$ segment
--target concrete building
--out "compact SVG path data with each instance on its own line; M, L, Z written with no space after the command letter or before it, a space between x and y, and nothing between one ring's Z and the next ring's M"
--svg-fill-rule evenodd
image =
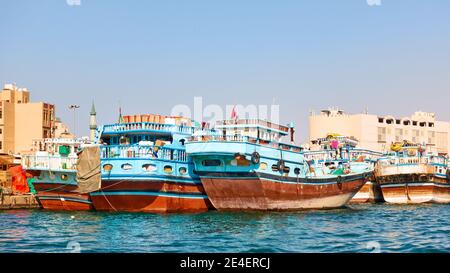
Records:
M43 102L30 102L30 92L25 88L18 88L13 84L5 84L0 94L0 153L5 154L19 153L30 150L34 139L58 137L55 133L55 106L51 104Z
M392 142L400 142L406 140L418 144L426 145L432 151L442 154L448 154L450 150L450 122L441 121L437 121L434 113L422 112L416 112L410 117L397 118L390 115L384 116L368 114L369 113L353 114L348 114L343 111L336 108L331 108L321 111L319 114L311 113L309 119L309 137L310 141L324 137L330 133L335 133L347 136L352 136L359 140L359 147L365 148L381 152L389 151Z

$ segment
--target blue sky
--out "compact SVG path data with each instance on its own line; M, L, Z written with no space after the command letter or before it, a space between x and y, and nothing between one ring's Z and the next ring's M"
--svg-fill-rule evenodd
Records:
M79 123L86 135L88 131L88 114L92 100L96 101L99 123L109 123L117 120L119 100L125 114L144 113L156 113L169 114L172 107L177 104L193 105L193 96L202 96L205 104L270 104L274 101L280 105L280 113L283 124L295 120L300 141L307 137L307 117L310 109L318 110L332 106L339 106L349 112L362 112L367 107L370 113L406 116L417 110L436 112L439 119L450 120L450 0L382 0L380 6L369 6L365 0L314 0L307 1L289 0L162 0L136 1L114 0L81 0L81 6L68 6L65 0L1 0L0 5L0 84L16 82L18 86L30 88L33 100L44 100L58 105L57 113L68 125L72 125L72 117L66 106L75 103L81 105Z

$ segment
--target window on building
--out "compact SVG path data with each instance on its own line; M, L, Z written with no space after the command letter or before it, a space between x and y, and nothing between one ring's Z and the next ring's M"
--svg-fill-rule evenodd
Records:
M407 126L411 124L411 122L409 121L405 121L404 120L403 125Z
M1 140L0 142L0 150L4 149L3 148L3 144Z
M399 125L401 124L401 120L396 120L396 124Z
M418 122L417 121L413 121L413 126L417 126L418 124Z
M378 119L379 123L384 123L384 118L380 118Z
M1 108L0 110L0 119L4 118L3 117L3 112Z
M429 125L429 127L434 127L434 123L430 122Z
M3 132L1 128L0 127L0 136Z
M381 143L385 143L386 141L386 128L382 127L379 127L378 130L378 142Z

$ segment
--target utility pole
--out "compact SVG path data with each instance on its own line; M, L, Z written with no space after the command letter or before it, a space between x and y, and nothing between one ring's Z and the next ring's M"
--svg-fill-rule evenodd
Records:
M73 104L75 105L70 105L69 108L71 110L73 110L73 116L74 114L73 119L74 117L73 124L74 131L73 133L76 139L77 134L76 115L76 110L80 108L80 107L81 106Z

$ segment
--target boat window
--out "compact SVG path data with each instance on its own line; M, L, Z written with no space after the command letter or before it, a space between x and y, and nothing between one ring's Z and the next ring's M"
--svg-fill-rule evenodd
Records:
M144 171L149 172L156 171L157 169L156 165L152 164L144 164L142 167L142 168Z
M268 166L268 164L263 162L262 162L259 167L260 170L266 170Z
M67 174L62 174L61 176L61 180L66 181L67 181L69 177L68 176Z
M179 167L179 172L181 175L185 175L187 173L187 169L185 167L181 167L180 169Z
M283 170L284 173L288 174L290 171L290 167L285 166Z
M278 171L278 167L275 163L273 166L272 164L272 171L277 172Z
M214 159L212 160L205 160L202 162L203 166L211 167L222 166L222 162L220 160Z
M109 164L105 164L103 167L104 171L107 171L108 172L112 170L113 169L113 165Z
M133 169L133 166L131 164L125 163L127 164L124 164L120 167L124 170L127 171Z
M173 170L172 166L168 165L167 165L165 166L164 167L164 172L167 173L172 173L173 171Z
M300 174L300 168L295 168L294 171L295 174L298 175Z

